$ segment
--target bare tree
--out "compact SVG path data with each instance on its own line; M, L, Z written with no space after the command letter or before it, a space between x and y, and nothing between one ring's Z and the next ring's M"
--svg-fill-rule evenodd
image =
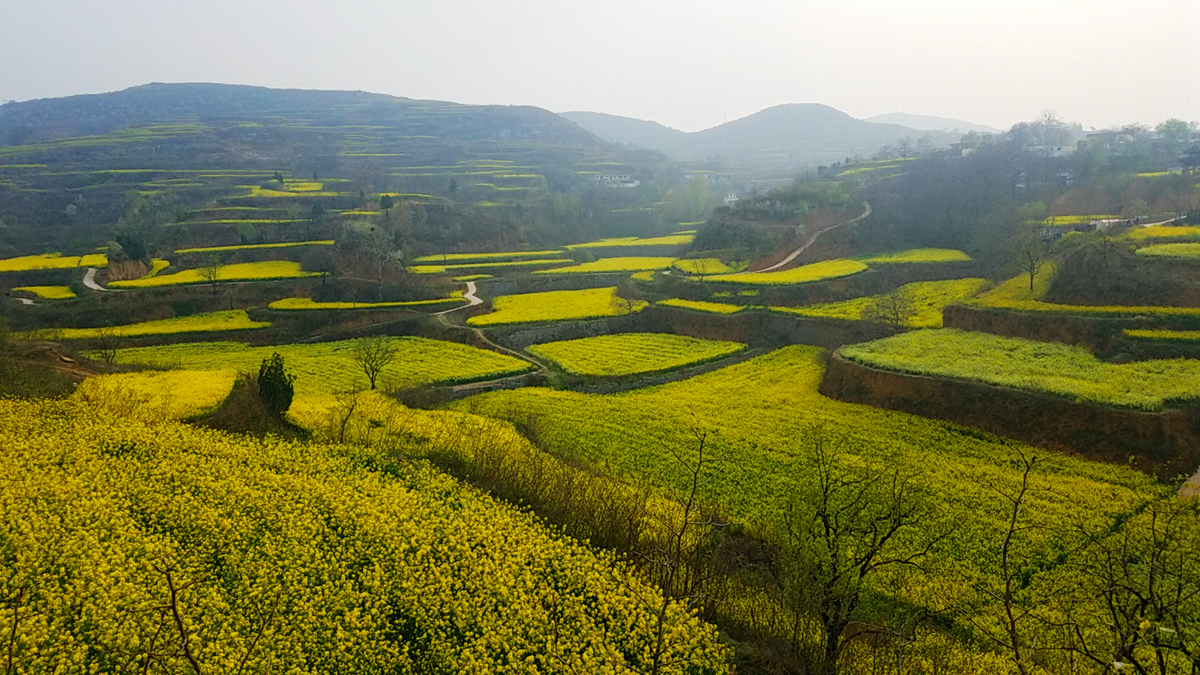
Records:
M824 638L823 649L815 657L820 673L837 674L848 628L855 621L868 581L884 573L915 566L948 532L929 527L929 515L906 476L880 469L850 470L840 458L838 447L817 428L807 432L806 474L811 477L780 516L780 558L776 576L794 620L793 649L796 649L802 617L811 616L819 625Z
M215 255L206 259L202 266L198 269L198 273L203 280L210 284L214 295L216 294L216 284L219 277L221 266L221 262Z
M95 351L106 365L111 368L115 361L116 356L121 344L121 337L116 328L109 326L99 328L95 340Z
M397 353L389 336L374 336L358 339L355 343L351 356L353 361L364 373L370 382L370 389L376 389L377 380L380 374L396 357Z
M910 324L916 315L917 311L911 292L901 287L879 297L872 302L862 313L862 319L887 325L893 333L898 333Z
M1031 231L1027 234L1017 238L1012 247L1014 258L1019 268L1029 276L1029 282L1030 292L1033 293L1035 277L1047 261L1047 251L1045 245L1036 233Z

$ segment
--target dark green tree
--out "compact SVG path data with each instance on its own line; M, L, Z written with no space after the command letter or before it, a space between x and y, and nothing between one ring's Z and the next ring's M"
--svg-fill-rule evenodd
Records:
M276 351L271 357L264 359L260 367L258 379L258 392L260 400L271 413L277 416L282 416L290 406L294 395L294 383L296 376L286 372L283 357Z

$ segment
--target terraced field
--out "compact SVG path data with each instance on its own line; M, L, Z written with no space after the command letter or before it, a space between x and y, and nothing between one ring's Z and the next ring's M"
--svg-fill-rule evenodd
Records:
M868 270L868 265L856 260L837 259L815 263L781 271L718 275L708 277L707 281L718 283L726 283L752 285L785 285L806 283L848 276Z
M77 297L75 293L67 286L24 286L22 287L15 287L10 290L17 292L24 292L32 294L41 299L49 300L68 299L72 299Z
M658 237L643 238L631 237L611 238L567 246L566 248L573 250L578 249L643 246L672 246L676 247L690 244L694 239L694 232L687 232Z
M47 253L0 260L0 272L18 272L38 270L63 269L86 267L95 267L102 268L108 266L107 258L103 253L88 254L80 256L63 256L57 253Z
M571 274L604 273L632 271L639 271L667 269L676 261L674 257L611 257L571 266L552 269L535 271L534 274Z
M947 329L906 333L881 340L843 347L841 353L845 358L874 368L935 377L946 377L1026 390L1117 407L1156 411L1167 405L1200 399L1200 361L1189 359L1141 361L1119 364L1101 362L1084 348L1056 343L1044 343L987 334Z
M1135 241L1150 240L1168 240L1172 239L1187 240L1200 240L1200 227L1190 226L1155 226L1151 227L1138 227L1131 230L1122 236Z
M719 259L715 258L693 258L691 259L681 259L674 262L672 267L690 275L706 276L710 275L732 273L737 270L724 263Z
M248 281L263 281L281 279L290 279L321 276L319 272L305 272L298 262L282 260L221 265L217 270L216 282ZM108 285L113 288L147 288L177 285L189 285L211 283L203 275L203 269L188 269L176 273L123 281L114 281Z
M733 314L747 309L746 305L737 305L726 303L720 303L704 301L696 301L674 298L659 301L655 304L670 307L675 307L710 313L721 314Z
M898 288L896 297L901 305L905 325L915 328L938 328L942 326L943 311L946 306L974 297L989 284L985 279L968 279L911 283ZM857 298L841 302L795 307L772 306L770 310L808 317L853 320L862 320L871 316L872 311L891 298L886 295Z
M221 252L247 250L270 249L310 246L333 246L336 242L332 239L328 240L293 242L286 242L266 244L254 244L208 247L176 249L175 254L187 254Z
M334 394L369 388L369 381L352 359L354 341L256 347L235 343L192 343L125 349L118 351L117 362L180 370L232 369L244 373L256 373L262 361L277 352L283 356L287 369L298 376L295 383L296 397L291 412L302 415L306 407L325 405ZM528 371L534 367L530 363L505 355L460 344L413 337L403 337L392 340L398 356L379 374L380 387L401 389L427 384L447 384L486 379Z
M645 301L626 301L618 296L616 287L573 291L558 291L500 296L492 300L493 312L472 317L466 322L473 326L488 326L508 324L598 318L623 315L641 310L648 305Z
M415 263L443 263L456 264L470 262L501 262L526 258L551 258L561 256L562 251L557 249L537 251L520 251L485 253L451 253L427 255L414 258Z
M1056 268L1054 262L1047 262L1035 278L1032 292L1027 274L1013 278L965 303L978 306L1021 311L1116 318L1149 317L1162 320L1174 320L1181 319L1192 321L1200 319L1200 308L1157 306L1112 306L1068 305L1044 302L1043 298L1053 284Z
M904 264L936 263L951 262L970 262L972 258L962 251L953 249L931 248L921 248L860 257L856 259L869 265Z
M113 415L124 417L134 416L154 420L192 418L214 410L226 400L233 389L238 373L231 369L216 370L190 370L150 371L101 375L84 380L72 396L90 405L110 411Z
M632 333L601 336L540 344L529 347L528 352L552 362L567 373L584 376L622 376L664 371L702 363L726 357L746 349L743 343L703 340L670 334Z
M84 339L97 338L109 331L113 336L127 337L190 333L231 331L257 329L270 327L271 323L252 321L244 309L192 315L188 316L101 328L73 328L57 329L56 336L60 339ZM219 364L212 364L210 368L220 369Z
M427 307L463 303L460 290L457 297L412 301L380 302L367 303L345 302L316 302L309 298L287 298L275 301L268 305L269 309L285 311L326 310L351 310L397 308L414 307Z
M412 265L407 268L408 272L419 275L440 274L451 272L471 270L501 270L529 268L561 267L575 262L568 258L550 258L545 259L492 262L485 261L469 263L442 265Z
M1135 250L1138 256L1154 258L1167 258L1191 260L1200 260L1200 243L1171 243L1146 246Z

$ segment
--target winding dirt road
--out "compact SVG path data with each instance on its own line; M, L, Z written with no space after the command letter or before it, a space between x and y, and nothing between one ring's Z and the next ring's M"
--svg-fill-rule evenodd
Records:
M545 364L527 354L509 349L490 340L480 329L470 326L451 322L447 315L467 308L483 304L483 300L476 295L477 287L475 281L469 281L463 296L468 304L435 313L440 323L450 328L465 328L471 330L481 341L497 350L537 366L541 373L547 372L548 368ZM518 376L511 376L494 380L488 380L456 386L455 389L480 387L486 385L493 385L499 381L521 377L525 377L526 373Z
M112 290L99 285L95 280L95 277L98 270L97 268L88 268L83 279L83 283L85 287L91 290L103 292L107 292Z
M802 245L797 249L792 252L781 261L773 265L762 269L744 272L745 273L755 273L776 271L786 266L792 262L818 239L824 233L845 225L863 220L871 214L872 210L870 203L863 201L864 212L859 216L849 220L843 221L815 233Z

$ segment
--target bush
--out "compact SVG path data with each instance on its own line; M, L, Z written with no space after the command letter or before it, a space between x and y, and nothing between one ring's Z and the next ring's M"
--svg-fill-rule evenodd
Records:
M290 406L294 395L294 383L296 376L288 373L285 369L283 357L276 351L271 357L264 359L260 367L258 379L258 392L260 400L269 411L277 416L282 416Z

